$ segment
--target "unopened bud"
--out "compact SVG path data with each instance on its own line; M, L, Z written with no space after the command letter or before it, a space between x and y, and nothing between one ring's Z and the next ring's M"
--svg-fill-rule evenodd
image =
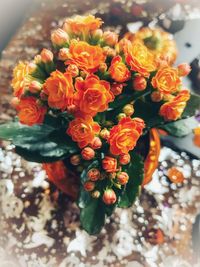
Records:
M87 191L93 191L95 187L95 183L90 181L86 181L84 184L84 189Z
M69 51L69 49L67 48L61 48L59 51L58 55L58 59L62 61L64 61L68 59Z
M102 143L100 138L98 137L94 137L91 143L90 142L90 146L94 149L98 149L102 147Z
M134 110L133 106L134 105L128 104L124 106L123 111L127 116L132 116L134 112Z
M133 81L133 89L136 91L142 91L146 89L147 83L146 79L144 77L140 76L136 76Z
M121 165L127 165L130 161L130 155L128 154L124 154L119 156L119 161Z
M115 203L117 199L116 195L113 189L108 189L104 192L103 197L103 202L108 205L111 205Z
M86 160L90 160L94 158L95 154L95 151L91 148L89 147L85 147L81 152L82 158Z
M70 163L75 166L79 165L81 160L79 155L73 155L70 159Z
M163 98L162 92L161 94L159 91L155 91L153 92L152 92L151 96L151 100L154 102L160 102Z
M95 168L93 168L89 170L87 174L87 177L92 181L98 181L96 180L100 179L100 177L101 175L99 170Z
M126 118L126 114L124 113L119 113L117 117L118 122L119 121L123 118Z
M99 67L99 71L104 73L105 72L107 71L107 64L105 63L101 63Z
M40 82L36 81L32 81L29 86L29 91L32 93L36 93L40 92L42 88L42 84Z
M58 46L62 46L69 42L69 37L67 33L63 30L59 28L59 29L56 30L52 32L51 36L51 40L53 44Z
M103 38L105 43L110 46L115 46L115 45L118 41L118 35L116 33L109 31L105 31L103 34Z
M93 31L92 30L91 36L92 34L93 39L97 40L101 39L103 35L103 31L101 29L97 29Z
M186 63L181 63L183 64L178 65L178 75L182 77L185 76L186 76L190 73L191 69L190 65Z
M50 50L46 49L44 49L42 50L40 56L41 54L41 59L43 63L48 63L53 61L53 54Z
M100 137L106 140L110 137L110 133L108 129L104 128L105 129L102 129L100 133Z
M98 199L100 196L100 192L97 190L95 190L95 191L91 193L91 196L94 198Z
M116 96L121 94L123 89L123 84L113 83L111 87L111 92Z
M127 183L129 179L129 177L127 173L125 172L120 172L118 173L117 174L117 180L119 184L123 185L127 184Z
M75 77L79 75L79 71L78 67L74 64L70 64L67 68L67 72L68 72L73 76L71 77Z

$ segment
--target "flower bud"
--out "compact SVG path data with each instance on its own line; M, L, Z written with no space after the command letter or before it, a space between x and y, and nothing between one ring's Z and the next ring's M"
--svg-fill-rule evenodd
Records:
M97 181L100 177L101 175L99 170L95 168L93 168L89 170L87 174L87 177L92 181Z
M40 56L41 54L41 59L43 63L48 63L53 61L53 54L50 50L46 49L44 49L42 50Z
M116 33L109 31L105 31L103 34L103 38L105 43L110 46L115 46L115 45L118 41L118 35Z
M100 196L100 192L97 190L95 190L95 191L91 193L91 196L94 198L98 199Z
M106 140L110 137L110 131L106 128L105 128L101 130L100 133L100 137Z
M59 28L59 29L56 30L52 32L51 36L51 40L53 44L58 46L62 46L69 42L69 37L67 33L63 30Z
M108 189L104 192L103 197L103 202L108 205L111 205L115 203L117 199L116 195L113 189Z
M118 122L119 121L123 118L126 118L126 114L124 113L119 113L117 117Z
M94 137L94 138L90 144L90 146L94 149L98 149L102 147L102 143L100 138L98 137Z
M71 77L75 77L79 75L79 71L78 67L74 64L70 64L67 68L67 72L68 72L73 76Z
M89 147L85 147L81 152L82 158L86 160L90 160L94 158L95 154L95 151L91 148Z
M124 154L119 156L119 161L121 165L127 165L130 161L130 155L128 154Z
M37 81L32 81L29 86L29 91L32 93L36 93L40 92L42 88L42 84Z
M87 191L93 191L95 187L95 183L90 181L86 181L83 186L85 187L83 188Z
M103 73L107 71L107 64L105 63L101 63L99 67L99 71Z
M123 111L127 116L132 116L134 112L134 110L133 106L134 105L128 104L124 106Z
M114 57L116 55L116 51L112 48L108 46L104 46L106 47L103 47L104 54L109 57Z
M124 84L113 83L111 87L111 92L116 96L121 94L122 93L123 87Z
M34 63L37 64L41 63L42 59L41 60L41 55L36 55L34 58Z
M185 76L186 76L190 73L191 69L190 65L186 63L181 63L183 64L178 65L177 69L178 67L178 75L182 77Z
M147 83L146 79L144 77L140 76L136 76L133 81L133 89L137 91L142 91L146 89Z
M159 91L155 91L153 92L152 92L151 96L151 100L154 102L160 102L163 98L162 92L161 94Z
M18 105L19 105L20 101L17 97L13 97L11 100L10 104L13 108L17 109Z
M101 39L103 35L103 31L101 29L97 29L91 32L91 34L93 39L97 40Z
M129 179L129 177L127 173L125 172L120 172L118 173L117 174L117 180L119 184L123 185L127 184L127 183Z
M79 155L73 155L70 159L70 163L75 166L79 165L81 160Z
M114 158L109 156L105 156L105 157L102 161L102 166L105 171L110 173L111 172L116 172L117 168L117 160Z
M59 51L58 55L58 59L62 61L64 61L68 59L69 51L69 49L67 48L61 48Z
M29 70L29 74L31 74L36 71L37 67L36 63L34 62L30 62L28 65Z

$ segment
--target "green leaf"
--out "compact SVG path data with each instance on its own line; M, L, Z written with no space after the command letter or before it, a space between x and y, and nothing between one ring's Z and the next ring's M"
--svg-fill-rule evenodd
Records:
M191 94L191 96L183 113L181 118L184 119L182 118L187 118L195 115L196 111L199 110L200 110L200 96L195 94Z
M82 227L90 234L94 235L99 233L101 230L105 222L105 209L103 208L103 204L101 199L92 199L87 205L86 207L81 209L80 215L80 219Z
M0 137L1 139L10 140L12 141L24 143L24 142L32 140L36 141L47 136L54 130L52 127L45 125L36 125L32 127L27 126L19 123L20 122L8 122L10 123L2 124L0 126Z
M0 138L12 141L12 142L16 147L16 152L23 157L28 160L36 162L47 162L54 161L68 157L79 150L76 143L72 141L70 137L66 135L64 128L56 129L50 126L45 124L39 125L35 125L31 127L23 125L18 122L11 122L11 123L0 126Z
M127 168L126 166L124 169L128 174L129 176L129 180L121 196L120 195L118 206L123 208L130 207L133 203L138 195L143 179L144 173L144 166L143 161L141 156L140 156L134 152L132 152L131 155L131 161Z
M194 117L191 118L190 118L179 120L174 122L168 123L167 124L160 127L158 128L165 130L169 134L176 137L183 137L191 133L193 128L197 127L198 124L197 119L196 121Z

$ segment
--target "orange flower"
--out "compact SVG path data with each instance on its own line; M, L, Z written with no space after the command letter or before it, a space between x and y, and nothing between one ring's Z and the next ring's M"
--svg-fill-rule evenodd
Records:
M90 31L93 31L99 28L102 24L103 23L101 19L100 18L96 18L92 15L87 15L89 16L75 16L74 18L68 19L65 22L63 27L65 31L66 31L70 34L75 34L77 35L82 34L86 34Z
M100 127L98 123L94 122L91 116L87 116L83 117L78 117L71 121L67 130L67 134L71 136L73 141L78 142L79 147L82 148L86 146L90 143L91 143L96 134L98 134L100 130Z
M182 90L174 99L162 105L159 112L160 115L163 116L166 121L172 121L176 120L180 118L186 106L186 102L189 100L190 96L190 94L188 90Z
M117 171L117 160L114 158L109 156L105 156L105 157L102 161L102 166L105 171L106 169L106 172L112 172L110 173L115 172Z
M75 86L77 90L77 97L79 104L80 111L86 114L91 114L89 115L93 116L97 114L97 112L102 112L106 110L107 110L109 102L113 101L114 97L112 92L110 90L110 86L109 82L102 80L100 80L97 76L91 75L92 76L88 76L85 80L77 80Z
M130 72L126 66L122 61L122 58L120 56L116 56L112 59L111 64L110 69L108 70L113 80L115 80L117 82L124 82L130 79Z
M112 128L110 132L110 136L108 141L110 145L110 151L113 155L117 155L126 154L135 147L137 141L140 136L145 125L143 120L136 118L132 119L129 117L127 118L122 118L118 124Z
M144 27L135 33L136 34L128 33L124 36L132 42L136 40L140 40L147 48L154 55L155 59L159 61L164 59L165 62L171 65L175 62L177 55L177 51L176 44L172 37L172 35L158 28L153 29L148 27Z
M161 93L168 94L172 94L178 91L179 91L180 85L181 85L181 81L179 76L178 74L178 70L174 68L168 66L159 69L154 77L153 76L152 81L151 83L154 88L158 89Z
M14 91L14 96L21 97L24 92L25 88L28 87L28 86L32 79L31 78L29 75L29 74L31 71L31 69L28 63L26 62L21 62L21 60L15 68L14 67L13 74L13 79L11 85L13 87Z
M44 93L49 96L48 97L48 103L50 107L65 110L68 105L72 104L73 100L73 94L74 90L72 78L71 74L67 72L63 74L63 73L57 70L53 72L52 71L51 75L46 81L44 85Z
M132 68L130 69L139 73L143 76L145 77L149 77L150 72L155 71L156 69L156 64L154 60L153 54L150 52L148 50L140 41L136 41L132 43L130 42L126 42L125 51L125 55L127 64Z
M74 64L78 66L79 68L88 72L94 72L98 69L100 64L105 62L105 56L101 47L97 46L93 46L83 41L79 41L73 40L70 45L69 50L69 56L68 54L69 59L66 62L66 64Z
M40 124L43 122L45 114L46 114L47 108L37 103L37 99L33 97L24 97L26 98L21 98L19 103L17 107L17 110L19 110L18 116L21 123L31 126L35 124Z
M78 195L79 184L78 183L78 179L73 172L69 171L64 164L63 161L56 161L58 162L48 163L43 163L42 166L44 170L45 170L50 181L55 184L58 188L59 189L68 195L74 198L75 199Z

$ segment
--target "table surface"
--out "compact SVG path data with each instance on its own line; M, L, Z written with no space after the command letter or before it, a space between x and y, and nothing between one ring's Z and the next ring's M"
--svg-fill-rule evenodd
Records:
M142 192L141 196L131 208L123 210L119 208L109 220L99 236L90 236L80 228L79 219L79 212L75 204L66 197L58 192L47 180L44 172L39 164L28 163L15 154L13 146L5 142L1 142L0 157L0 209L1 213L0 232L0 266L40 267L45 266L51 267L80 266L125 266L132 267L149 266L153 267L184 266L199 266L193 254L191 238L192 225L197 214L200 210L200 160L190 158L185 152L178 153L166 147L162 148L159 168L155 173L152 181ZM33 11L3 52L0 62L0 85L1 89L0 108L0 123L12 119L15 113L9 106L12 91L9 85L12 75L13 66L20 60L29 60L44 47L50 47L49 37L51 30L61 24L65 17L74 14L80 14L90 9L92 13L98 12L103 13L108 11L110 5L104 1L87 1L77 6L77 1L51 0L45 1L37 11ZM172 166L176 166L184 173L185 179L184 183L176 185L169 182L166 176L166 170ZM148 238L149 233L158 229L162 229L166 241L162 245L158 245ZM185 31L177 34L178 45L181 51L185 54L184 42L189 39L182 39L181 34L186 35ZM198 53L196 48L186 54L189 61ZM200 28L196 27L198 32Z

